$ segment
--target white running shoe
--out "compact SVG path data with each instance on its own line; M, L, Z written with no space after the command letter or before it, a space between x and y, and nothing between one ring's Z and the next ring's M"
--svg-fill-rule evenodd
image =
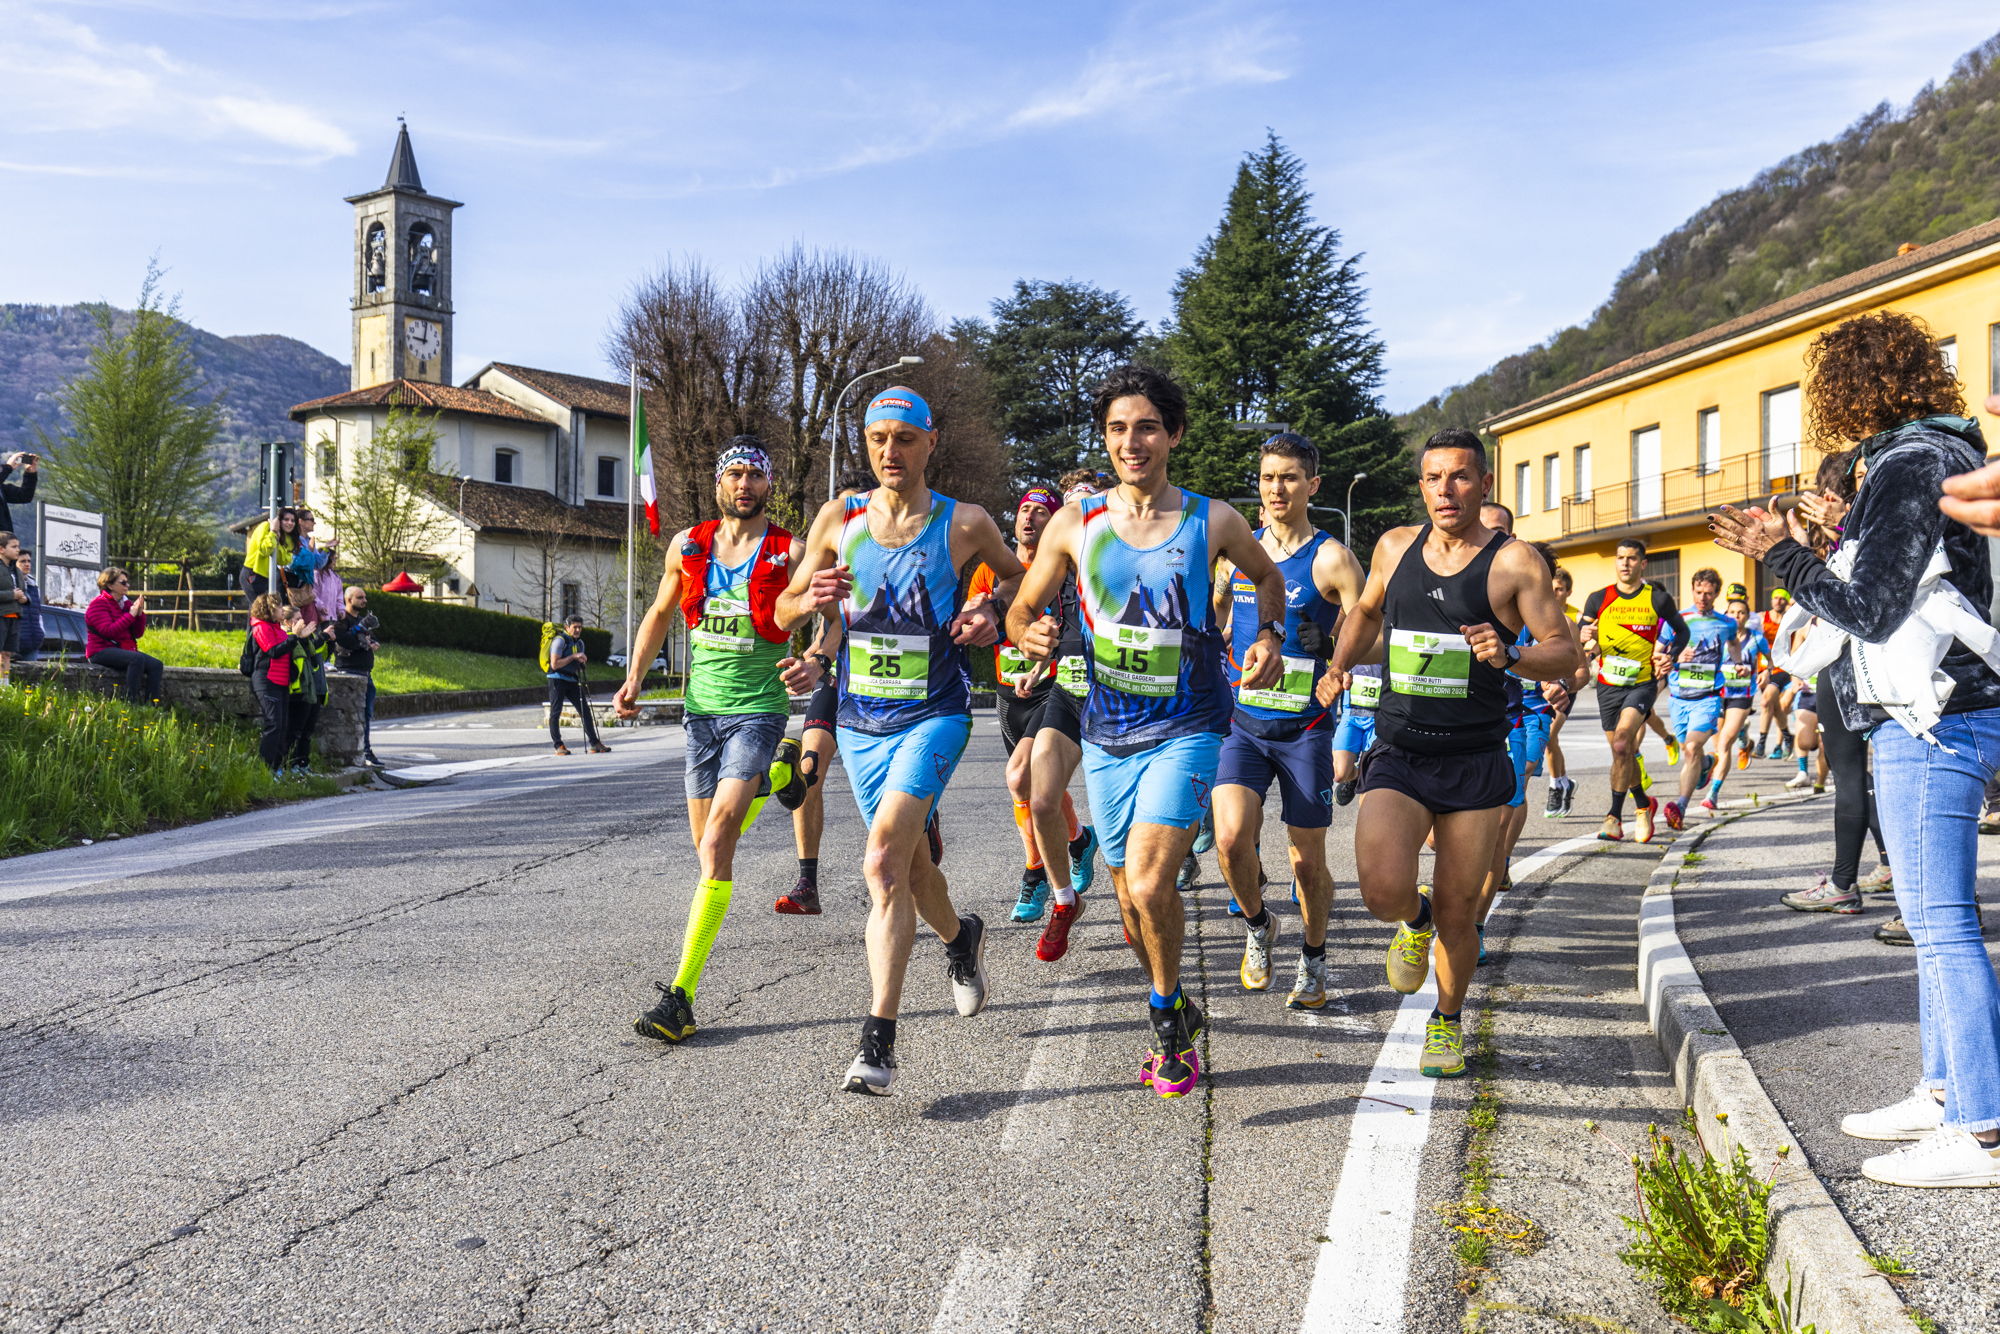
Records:
M1802 770L1796 773L1794 777L1786 782L1785 787L1789 790L1795 790L1805 786L1813 781L1807 772Z
M973 932L971 949L968 958L958 959L947 955L947 972L958 1013L964 1017L975 1017L983 1008L987 999L987 977L983 965L983 955L985 931L983 921L977 914L967 914L959 918L961 931Z
M1239 974L1242 985L1249 990L1260 991L1269 989L1272 975L1271 952L1279 933L1278 915L1266 907L1266 926L1261 931L1246 924L1246 940Z
M1987 1147L1963 1130L1941 1127L1926 1138L1890 1153L1866 1159L1861 1172L1869 1179L1887 1184L1921 1188L1976 1187L2000 1187L2000 1146Z
M870 1035L864 1038L844 1077L843 1088L845 1092L876 1096L889 1096L898 1065L891 1045L880 1042L876 1037Z
M1919 1083L1908 1097L1896 1104L1869 1112L1850 1114L1843 1118L1840 1127L1843 1133L1851 1137L1870 1140L1922 1140L1942 1126L1943 1107L1930 1090Z

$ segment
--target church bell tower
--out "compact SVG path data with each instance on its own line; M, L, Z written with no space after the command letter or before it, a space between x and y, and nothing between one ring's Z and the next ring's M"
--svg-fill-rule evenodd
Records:
M363 388L398 378L452 384L451 230L453 211L463 205L424 192L406 126L400 126L385 184L378 190L346 199L355 209L352 388Z

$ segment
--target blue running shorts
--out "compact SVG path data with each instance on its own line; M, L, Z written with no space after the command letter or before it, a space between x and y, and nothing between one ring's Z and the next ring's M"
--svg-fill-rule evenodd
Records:
M837 748L864 820L871 825L885 791L904 792L933 805L952 777L972 734L972 719L965 715L949 715L924 720L898 732L875 736L843 725L835 729Z
M1713 734L1718 731L1724 708L1724 697L1720 693L1696 699L1675 698L1672 725L1677 741L1686 744L1691 733Z
M1372 713L1349 712L1341 720L1334 736L1332 750L1337 752L1342 751L1358 756L1365 753L1374 742L1376 729L1376 715Z
M1549 719L1547 715L1525 712L1510 731L1507 746L1515 777L1514 796L1506 803L1511 807L1522 806L1525 801L1527 772L1529 764L1540 764L1546 751Z
M1137 754L1119 758L1087 739L1083 744L1083 766L1091 813L1107 866L1124 867L1126 838L1133 823L1147 823L1187 829L1197 825L1209 808L1210 791L1224 737L1220 733L1200 733L1174 738Z
M1215 787L1233 783L1254 790L1262 799L1275 776L1279 785L1283 823L1292 828L1313 829L1330 827L1333 796L1333 759L1322 728L1309 728L1288 741L1257 737L1244 730L1240 719L1222 743L1215 778Z

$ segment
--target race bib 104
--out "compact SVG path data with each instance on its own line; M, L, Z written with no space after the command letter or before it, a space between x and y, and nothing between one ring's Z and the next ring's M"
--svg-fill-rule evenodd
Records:
M1392 687L1398 693L1416 696L1464 699L1468 695L1472 654L1467 639L1462 635L1400 630L1391 630L1389 644L1389 675Z
M712 652L748 654L755 648L747 596L719 594L706 600L702 615L696 625L689 630L691 647Z

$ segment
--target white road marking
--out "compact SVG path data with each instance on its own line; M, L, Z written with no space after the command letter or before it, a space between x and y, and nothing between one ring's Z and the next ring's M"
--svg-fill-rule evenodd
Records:
M549 756L533 755L511 756L480 760L416 765L388 771L398 777L414 779L441 779L461 774L511 766L534 760L552 757L552 751Z
M1402 1328L1420 1165L1430 1126L1434 1082L1418 1073L1425 1025L1437 996L1434 969L1421 990L1402 999L1353 1114L1350 1137L1300 1326L1301 1334L1382 1334ZM1598 843L1593 834L1558 842L1514 863L1511 876L1518 885L1561 857Z
M1019 1329L1027 1289L1033 1277L1033 1251L1010 1248L994 1250L965 1247L945 1291L937 1316L931 1326L932 1334L982 1334Z
M1081 1063L1097 1008L1097 997L1079 995L1069 987L1058 987L1044 1019L1045 1032L1034 1044L1023 1080L1023 1088L1003 1127L1000 1150L1005 1154L1039 1157L1044 1146L1059 1145L1067 1136L1072 1100L1037 1096L1071 1080ZM1058 1026L1074 1031L1056 1033Z
M259 859L262 849L338 835L373 826L424 818L508 797L538 793L677 759L683 753L679 731L675 729L663 736L627 742L610 755L532 766L460 785L384 793L369 792L280 807L126 839L11 858L4 862L4 879L0 879L0 903L38 897L225 858Z

